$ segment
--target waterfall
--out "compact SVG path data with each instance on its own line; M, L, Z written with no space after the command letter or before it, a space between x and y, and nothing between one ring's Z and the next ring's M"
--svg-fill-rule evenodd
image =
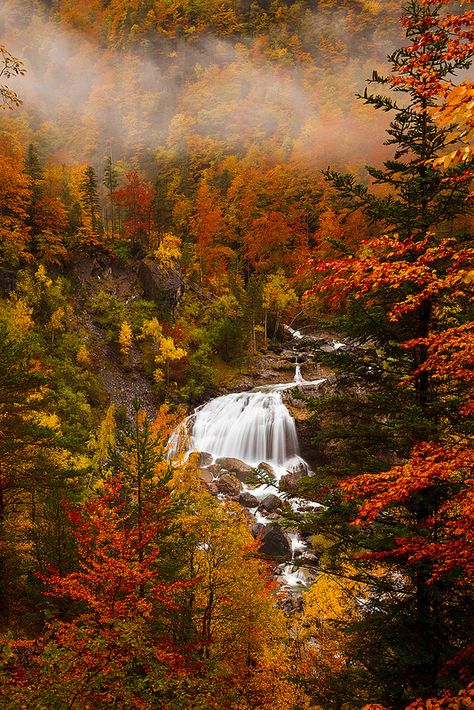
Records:
M267 462L274 467L278 477L287 470L306 464L299 456L299 445L295 422L283 401L281 393L297 386L317 385L325 380L308 382L302 377L299 365L297 363L293 382L259 387L249 392L233 393L218 397L201 406L179 426L172 436L168 447L170 457L179 454L187 454L194 451L210 453L214 459L222 457L236 458L252 466L256 466L262 462Z
M239 459L251 465L256 465L263 461L279 467L293 466L298 462L299 444L294 420L284 404L279 391L261 391L228 394L215 399L198 409L192 417L189 450L208 452L215 457L230 457Z

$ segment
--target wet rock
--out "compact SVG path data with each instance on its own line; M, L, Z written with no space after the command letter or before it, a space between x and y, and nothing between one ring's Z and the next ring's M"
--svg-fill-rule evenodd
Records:
M184 292L184 285L182 275L177 267L167 270L161 268L157 262L149 258L145 258L140 263L138 272L138 276L140 280L145 298L153 301L159 304L165 304L172 308L176 307Z
M212 473L211 473L207 470L201 470L199 476L201 481L206 484L210 484L213 482L213 478Z
M316 578L318 573L315 569L307 567L298 567L298 575L302 582L307 586L313 582Z
M241 484L237 477L230 473L223 473L215 483L216 487L219 492L228 496L232 498L238 499L242 488Z
M266 516L267 520L272 521L276 521L280 519L280 514L276 512L272 513L268 513Z
M239 480L243 482L249 476L253 473L253 468L239 459L223 457L216 459L215 463L224 469L236 476Z
M277 602L277 606L281 609L288 614L290 614L303 611L303 597L301 593L296 593L292 592Z
M268 526L261 524L257 524L252 527L252 533L255 538L259 538L262 544L259 551L266 556L272 559L288 559L291 555L291 547L289 539L280 527L276 525Z
M299 556L299 558L305 561L305 563L311 566L318 566L319 562L319 556L314 552L310 550L303 550Z
M301 469L300 469L286 473L280 478L279 485L280 490L292 494L296 494L298 489L298 483L307 473Z
M213 462L213 457L210 453L204 452L199 452L197 464L200 468L210 466Z
M258 464L257 469L258 469L262 471L269 476L274 479L276 479L276 475L274 469L269 463L265 462L262 462Z
M251 511L247 508L243 508L243 512L246 519L249 525L252 526L255 524L256 520L254 516Z
M270 513L277 511L282 509L283 503L279 497L273 494L270 494L263 499L260 504L260 509L263 509Z
M218 487L217 486L215 482L211 482L213 483L205 484L206 489L212 494L210 495L212 495L216 497L219 493Z
M244 507L249 508L253 508L258 506L259 502L257 498L248 492L242 492L239 497L239 503Z
M216 478L225 473L227 473L227 471L220 466L216 464L212 464L205 468L210 473Z

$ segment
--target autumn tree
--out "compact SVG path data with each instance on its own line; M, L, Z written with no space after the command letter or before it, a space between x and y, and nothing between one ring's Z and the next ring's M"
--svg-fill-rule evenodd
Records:
M20 76L26 73L23 62L12 55L5 46L0 45L0 79L4 78L8 79L15 76ZM12 109L21 105L22 101L16 93L16 92L3 83L0 87L0 107L3 109L7 108Z
M157 488L138 517L132 516L122 501L120 476L106 481L102 492L81 506L68 510L78 551L78 569L65 576L55 571L43 577L46 595L54 599L65 600L77 610L72 621L56 620L49 622L47 633L34 649L37 667L27 685L11 683L11 700L35 705L95 707L117 701L134 706L165 708L172 684L185 676L183 658L159 629L161 616L174 606L174 598L182 585L168 584L162 580L156 568L156 560L159 554L157 542L166 519L165 510L169 501L169 491Z
M23 164L23 152L17 139L6 132L0 132L0 253L4 265L17 267L30 257L29 245L30 235L30 230L27 223L30 198L30 181Z
M149 180L140 176L137 172L132 171L125 174L125 183L111 194L117 208L121 211L125 238L130 240L133 250L141 247L146 249L150 246L153 222L153 208L155 195L153 187Z
M384 186L384 193L374 193L351 176L329 171L328 175L344 203L359 208L387 234L363 241L360 247L335 259L313 264L325 276L318 290L348 304L348 317L342 320L348 334L364 347L323 358L340 372L336 393L313 403L320 423L315 438L325 462L315 496L331 503L314 528L333 542L329 569L336 575L346 557L358 560L357 578L371 590L360 620L350 626L356 633L349 643L349 656L360 664L373 697L400 708L418 695L430 695L441 684L456 686L458 666L467 667L468 639L462 629L467 620L472 590L464 581L465 557L457 552L465 539L464 526L457 523L461 509L468 518L471 483L467 450L469 429L463 415L469 413L469 385L463 374L470 356L468 315L470 255L461 217L469 213L469 177L459 163L443 173L434 162L450 143L449 128L435 124L431 110L442 104L456 72L469 66L472 49L472 12L455 15L444 14L440 4L411 1L404 4L403 24L410 43L389 57L392 73L384 78L375 73L371 82L392 88L390 95L364 93L363 99L376 108L393 112L388 143L395 147L395 155L380 168L368 168L374 183ZM454 556L449 560L435 557L438 540L440 557L451 547ZM388 570L381 578L375 574L381 560ZM366 472L336 485L341 478Z
M276 274L272 274L268 276L263 287L262 301L262 305L265 312L265 341L267 341L268 332L267 331L267 318L269 311L274 317L274 323L273 338L277 334L280 324L282 315L296 306L298 302L298 298L295 291L289 284L282 270L278 270Z

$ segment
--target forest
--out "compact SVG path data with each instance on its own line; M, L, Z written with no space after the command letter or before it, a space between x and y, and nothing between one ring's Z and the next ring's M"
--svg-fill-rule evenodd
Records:
M474 327L472 318L474 198L474 0L2 0L0 7L0 710L90 710L100 708L171 710L465 710L474 706L474 514L473 395Z

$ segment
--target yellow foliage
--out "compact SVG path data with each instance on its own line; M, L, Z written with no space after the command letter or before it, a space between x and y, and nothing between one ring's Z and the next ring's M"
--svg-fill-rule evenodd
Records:
M40 264L36 272L35 277L38 282L43 285L47 288L51 287L53 282L48 276L44 265Z
M16 340L21 340L34 328L34 322L32 315L33 309L26 304L22 299L16 299L12 305L10 318L8 326L9 335Z
M132 343L132 331L130 326L128 322L124 321L121 326L118 340L120 347L120 351L124 358L128 358L130 351Z
M156 383L159 384L165 381L165 375L164 373L161 369L155 369L153 372L153 377Z
M91 364L90 355L87 347L83 344L79 349L76 355L76 359L79 364L86 367Z
M170 270L180 259L182 254L181 247L181 239L171 233L167 233L162 236L161 241L157 249L153 252L153 256L157 261L162 269L166 271Z
M27 419L39 426L47 428L57 432L60 431L61 426L61 422L59 418L56 414L50 413L43 411L31 411L28 416Z
M275 274L271 274L267 279L263 289L262 298L262 304L264 309L274 312L280 313L289 308L297 305L298 299L295 290L288 285L288 280L281 269Z
M159 344L160 346L160 351L155 360L157 364L159 364L179 360L186 357L187 353L184 349L176 346L172 338L164 336L160 340Z
M111 404L108 408L104 418L100 424L95 435L89 439L88 448L92 456L92 462L94 469L101 471L111 449L115 446L116 438L116 432L115 405Z
M59 307L52 313L49 325L52 330L58 330L60 331L65 329L64 318L65 320L65 311L63 307Z
M142 340L149 338L155 343L159 342L162 336L162 329L160 324L157 318L152 318L152 319L143 323L141 333L139 337Z
M166 336L162 336L159 341L159 352L155 358L155 362L158 367L154 372L154 380L159 383L165 380L169 383L169 371L171 362L180 360L187 356L187 351L182 348L176 346L172 338ZM162 366L165 366L166 374L162 371Z

